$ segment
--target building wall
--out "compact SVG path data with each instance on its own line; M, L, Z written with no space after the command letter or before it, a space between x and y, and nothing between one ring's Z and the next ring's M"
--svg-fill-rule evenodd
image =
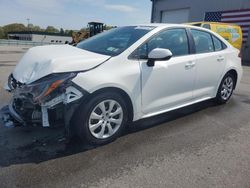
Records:
M248 39L245 45L243 45L242 52L242 59L244 64L246 64L250 65L250 52L249 54L250 48L250 29L248 32Z
M33 34L32 37L32 41L35 42L42 42L47 43L64 44L66 41L71 42L72 40L73 39L69 36L59 36L47 35L43 35Z
M46 43L57 44L65 44L66 40L68 42L70 42L72 41L72 37L68 36L60 36L52 35L34 34L16 33L10 33L12 34L8 34L9 39L20 40L36 42Z
M32 40L32 34L20 34L22 35L18 34L10 34L7 36L11 39L21 40L30 41Z
M184 9L189 9L189 22L191 22L200 21L204 19L204 16L205 12L217 11L230 10L241 9L245 9L250 8L250 0L153 0L154 3L152 13L152 22L156 23L160 23L161 21L161 15L163 11L173 10Z
M174 14L172 13L175 11L183 12L182 9L189 10L189 13L188 18L185 22L195 22L204 20L205 12L222 11L242 9L250 9L250 0L151 0L153 1L151 22L156 23L161 23L162 21L162 15L167 11L172 12L170 20L171 20ZM243 62L250 64L250 55L249 51L250 47L250 36L248 33L248 37L247 42L243 44L242 48ZM180 21L184 18L179 14L175 14L179 16L180 17L175 17L172 19L176 21L179 23L184 23ZM250 34L250 29L249 32Z

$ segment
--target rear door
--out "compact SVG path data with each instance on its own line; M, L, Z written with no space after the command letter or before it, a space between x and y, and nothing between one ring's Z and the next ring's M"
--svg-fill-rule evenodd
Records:
M214 93L215 93L226 63L226 57L223 53L223 51L227 46L221 42L217 37L205 31L195 29L191 29L190 31L193 37L195 46L196 56L196 76L194 90L194 97L196 100L213 97Z

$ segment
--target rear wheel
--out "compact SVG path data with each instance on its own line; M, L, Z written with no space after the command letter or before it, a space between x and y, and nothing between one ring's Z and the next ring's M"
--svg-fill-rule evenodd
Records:
M216 102L219 104L223 104L227 102L231 97L233 93L234 87L235 89L236 80L234 75L230 73L227 73L223 78L218 90L216 98Z
M88 102L83 104L80 108L76 117L76 123L77 133L80 138L88 143L92 145L100 145L108 143L118 138L124 129L127 122L128 116L128 112L125 101L119 94L110 92L104 92L106 93L101 93L91 98Z

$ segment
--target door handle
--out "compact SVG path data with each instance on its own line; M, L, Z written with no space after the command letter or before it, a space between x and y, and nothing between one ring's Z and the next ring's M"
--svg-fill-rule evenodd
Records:
M189 62L185 65L185 69L189 69L193 68L196 64L195 62Z
M217 58L217 61L220 62L224 61L225 58L221 56Z

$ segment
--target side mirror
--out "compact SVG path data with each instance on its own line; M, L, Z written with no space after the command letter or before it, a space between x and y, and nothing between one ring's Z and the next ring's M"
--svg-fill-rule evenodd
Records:
M148 60L147 64L150 68L151 67L155 65L155 61L166 61L170 59L171 59L172 55L173 56L172 52L168 49L158 48L153 49L151 52L150 52L148 56Z

